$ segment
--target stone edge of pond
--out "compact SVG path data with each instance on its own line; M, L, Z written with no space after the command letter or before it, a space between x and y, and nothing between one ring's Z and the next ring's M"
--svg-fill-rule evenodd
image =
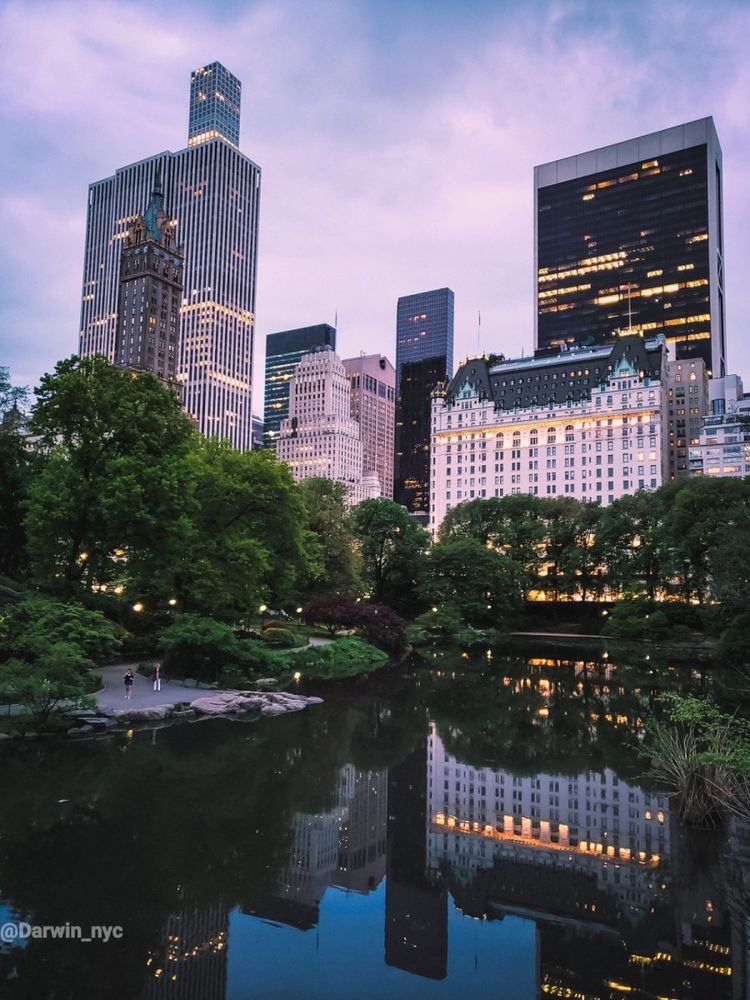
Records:
M90 718L91 722L83 721L82 725L73 725L65 731L48 733L31 731L13 735L0 733L0 742L23 742L38 739L89 737L110 734L121 725L154 722L196 721L201 718L223 717L232 718L252 714L258 718L273 717L303 710L309 706L323 703L323 698L282 692L246 691L224 691L206 695L189 702L182 701L137 709L111 710L101 709L89 715L79 714L78 719Z

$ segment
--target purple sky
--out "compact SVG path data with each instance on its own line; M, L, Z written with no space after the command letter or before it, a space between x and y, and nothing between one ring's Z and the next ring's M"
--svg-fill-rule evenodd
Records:
M338 318L339 352L394 351L397 296L449 284L456 293L456 362L477 348L477 310L482 310L481 348L514 355L531 350L533 334L533 164L713 114L724 152L726 273L729 367L750 379L750 7L747 0L669 3L381 0L220 3L28 0L0 4L2 115L2 202L4 267L0 270L0 364L10 365L15 382L31 384L77 346L87 183L139 158L185 145L190 70L218 58L243 81L241 148L263 168L256 349L259 390L266 332Z

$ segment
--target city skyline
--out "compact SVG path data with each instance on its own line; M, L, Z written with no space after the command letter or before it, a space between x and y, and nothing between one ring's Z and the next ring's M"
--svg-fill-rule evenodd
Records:
M469 17L453 5L440 5L428 24L421 4L406 13L387 6L379 20L373 4L325 5L314 18L291 4L224 6L210 16L187 4L177 24L167 10L141 3L100 5L94 14L72 4L8 4L0 12L10 55L3 69L8 142L4 157L6 217L16 233L4 273L3 359L17 382L32 384L59 359L75 351L87 182L161 149L182 147L185 126L184 95L191 70L217 58L242 80L244 95L243 152L264 167L265 186L261 235L256 336L335 317L348 354L376 350L393 358L396 299L416 288L452 287L456 293L456 362L480 348L517 356L533 346L533 166L707 115L714 116L724 152L728 371L748 372L750 349L744 342L750 311L744 231L750 216L744 189L750 151L745 60L750 14L740 3L722 3L707 13L696 4L663 5L657 10L619 13L612 5L539 5L532 16L513 3L500 12L480 2ZM322 79L316 68L322 43L330 43L331 71ZM144 43L136 52L120 32L124 15ZM262 352L255 352L255 412L262 387ZM614 91L609 77L613 63L622 66L621 86ZM69 248L65 255L38 252L39 245ZM22 290L32 282L37 291L31 302ZM555 113L550 115L549 96L554 81ZM699 53L703 73L692 72Z

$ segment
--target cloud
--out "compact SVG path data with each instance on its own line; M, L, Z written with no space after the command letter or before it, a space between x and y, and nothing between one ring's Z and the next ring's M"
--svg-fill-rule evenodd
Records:
M266 332L339 317L339 349L346 354L375 349L394 354L396 297L447 283L457 292L457 360L477 346L477 310L482 311L482 347L514 354L531 350L533 331L533 164L713 113L724 147L728 326L732 367L750 367L750 349L740 341L750 317L747 176L750 13L742 3L632 5L579 3L519 4L405 4L267 2L210 11L204 6L155 3L8 3L0 13L7 54L0 80L10 142L4 151L4 197L14 207L3 300L4 354L20 378L30 381L76 347L87 184L124 164L185 142L189 71L217 57L243 80L242 149L263 167L256 372L262 365ZM31 299L13 290L35 288Z

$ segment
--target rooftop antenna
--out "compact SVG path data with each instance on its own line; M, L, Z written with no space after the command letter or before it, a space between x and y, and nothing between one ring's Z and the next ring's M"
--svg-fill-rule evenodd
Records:
M336 329L337 331L338 323L338 315L337 310L336 308L335 314L334 325L334 329Z

